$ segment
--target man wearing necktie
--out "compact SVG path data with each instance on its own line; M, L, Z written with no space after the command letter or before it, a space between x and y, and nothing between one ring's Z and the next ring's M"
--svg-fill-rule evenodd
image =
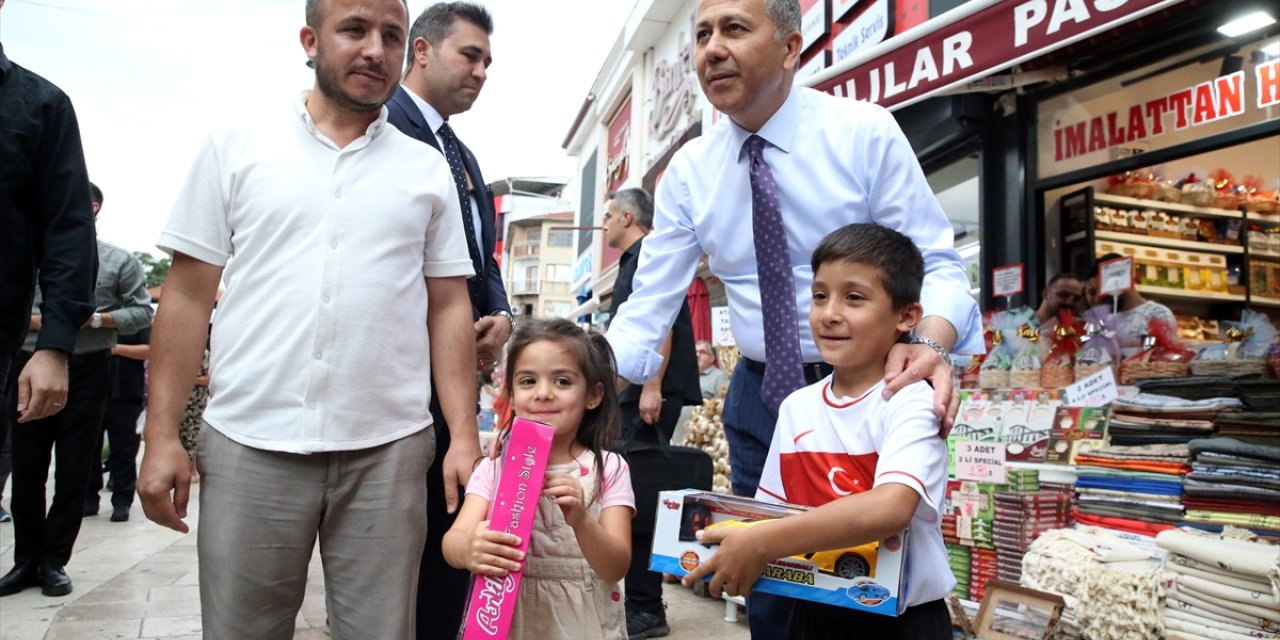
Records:
M621 376L636 384L651 378L662 366L659 351L702 256L706 254L711 272L725 284L732 328L742 357L731 378L724 408L734 494L754 496L773 434L780 402L793 391L826 377L832 369L821 360L808 321L812 278L810 254L826 234L849 223L876 223L906 234L921 249L927 269L921 296L925 314L911 342L894 347L886 367L886 397L914 381L928 379L936 391L935 410L949 429L958 400L952 389L948 350L967 353L983 350L979 314L962 264L953 247L953 230L929 188L913 152L891 115L884 108L793 86L802 46L799 0L701 0L695 18L696 66L703 94L725 117L675 153L658 187L654 226L641 251L634 292L613 320L608 333ZM784 638L791 601L754 592L747 602L753 638Z
M468 282L475 321L478 371L495 363L512 329L512 315L498 264L493 256L496 238L494 203L474 156L452 131L447 119L470 109L484 84L491 59L489 36L493 30L492 18L483 6L468 2L447 2L429 6L411 26L404 82L388 102L389 122L406 134L427 144L445 156L457 187L470 255L477 275ZM446 486L440 465L433 465L428 476L428 535L421 563L418 594L417 638L455 639L461 621L470 577L467 571L452 569L441 556L441 537L451 527L461 496L457 486ZM438 447L448 448L449 431L434 402L432 407Z

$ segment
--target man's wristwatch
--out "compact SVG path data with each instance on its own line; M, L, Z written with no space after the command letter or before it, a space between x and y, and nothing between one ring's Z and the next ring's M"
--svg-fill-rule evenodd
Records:
M514 320L513 316L510 312L505 310L500 309L488 314L491 316L496 316L504 318L508 321L509 327L514 328Z
M92 313L90 324L91 328L97 329L102 327L102 320L103 314L99 312Z
M909 343L915 345L923 345L929 347L940 355L943 360L947 360L949 356L947 349L937 342L927 337L913 335Z

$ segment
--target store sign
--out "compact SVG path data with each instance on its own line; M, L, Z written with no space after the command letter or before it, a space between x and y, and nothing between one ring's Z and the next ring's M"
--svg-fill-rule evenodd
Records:
M1113 111L1078 121L1056 125L1053 132L1054 158L1059 161L1160 136L1168 130L1180 131L1244 114L1249 100L1245 72L1238 71ZM1254 96L1259 109L1280 104L1280 59L1255 67Z
M856 52L871 47L883 41L891 31L892 16L890 12L890 0L873 0L865 10L839 33L832 41L834 65L849 58Z
M809 61L801 65L797 70L795 80L798 82L802 79L815 74L821 71L829 66L829 59L830 52L826 50L817 50Z
M802 14L801 15L802 51L807 49L830 31L831 24L828 18L828 0L800 0Z
M729 307L715 307L711 309L712 325L712 341L715 346L737 346L731 329Z
M1007 68L1179 2L1181 0L1032 0L1014 3L991 0L972 0L941 16L844 61L854 66L810 79L813 87L831 94L875 102L887 107L901 107L923 99L931 94Z
M1023 263L1018 263L994 268L992 272L993 278L993 292L995 297L1009 297L1022 293L1024 289L1024 267Z
M702 118L698 107L700 94L696 81L696 73L694 68L695 44L692 37L694 16L691 7L687 20L690 29L683 31L669 30L670 35L654 49L652 58L657 61L652 70L649 82L652 89L646 104L644 172L648 172L656 162L664 157L667 151L683 133ZM678 19L672 19L675 25Z
M1119 294L1131 288L1133 281L1133 257L1126 256L1104 262L1099 265L1099 279L1098 294L1102 296Z
M1006 450L1004 442L960 441L956 443L955 458L956 480L1000 484L1006 483Z
M614 192L625 183L628 177L630 128L632 98L628 96L619 107L608 127L607 163L606 174L607 192Z

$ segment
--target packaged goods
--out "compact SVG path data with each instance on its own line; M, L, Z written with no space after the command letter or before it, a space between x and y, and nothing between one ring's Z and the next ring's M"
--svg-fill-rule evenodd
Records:
M513 533L521 539L520 551L527 551L554 434L554 427L516 417L513 423L510 436L502 454L502 468L495 499L490 505L489 519L491 529ZM516 605L523 572L515 571L502 578L474 576L462 636L462 640L476 640L507 637Z
M1154 176L1147 172L1128 171L1122 174L1114 175L1108 178L1107 193L1127 197L1145 199L1150 199L1155 195L1156 185Z
M1177 184L1181 191L1181 202L1195 206L1206 207L1212 205L1215 194L1212 181L1207 179L1200 179L1193 172Z
M1107 368L1114 369L1121 357L1115 329L1110 323L1113 316L1105 306L1100 306L1085 311L1083 315L1086 334L1076 355L1075 367L1077 379L1083 380Z
M1028 322L1034 315L1034 311L1026 307L992 314L991 324L993 328L992 346L979 371L979 387L984 388L1007 388L1014 386L1011 377L1014 361L1026 343L1024 326L1029 328ZM1038 382L1029 386L1038 386Z
M1080 347L1080 339L1084 332L1083 327L1077 320L1074 313L1068 309L1063 309L1055 320L1046 325L1042 335L1048 336L1050 341L1048 354L1042 363L1041 370L1040 385L1045 388L1063 388L1075 382L1075 357Z
M1190 373L1189 363L1195 354L1181 345L1177 338L1177 326L1159 319L1152 319L1149 324L1151 346L1123 361L1120 366L1120 383L1126 385L1142 379L1184 377Z

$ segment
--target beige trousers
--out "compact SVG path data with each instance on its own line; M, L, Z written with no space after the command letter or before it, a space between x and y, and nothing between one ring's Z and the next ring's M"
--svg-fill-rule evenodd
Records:
M334 640L409 638L413 637L418 565L426 534L426 474L435 454L434 432L429 428L399 440L371 449L303 455L254 449L234 442L205 423L198 437L198 464L200 476L200 518L197 542L204 639L217 640L290 640L303 599L309 561L318 538L323 566L330 631Z

